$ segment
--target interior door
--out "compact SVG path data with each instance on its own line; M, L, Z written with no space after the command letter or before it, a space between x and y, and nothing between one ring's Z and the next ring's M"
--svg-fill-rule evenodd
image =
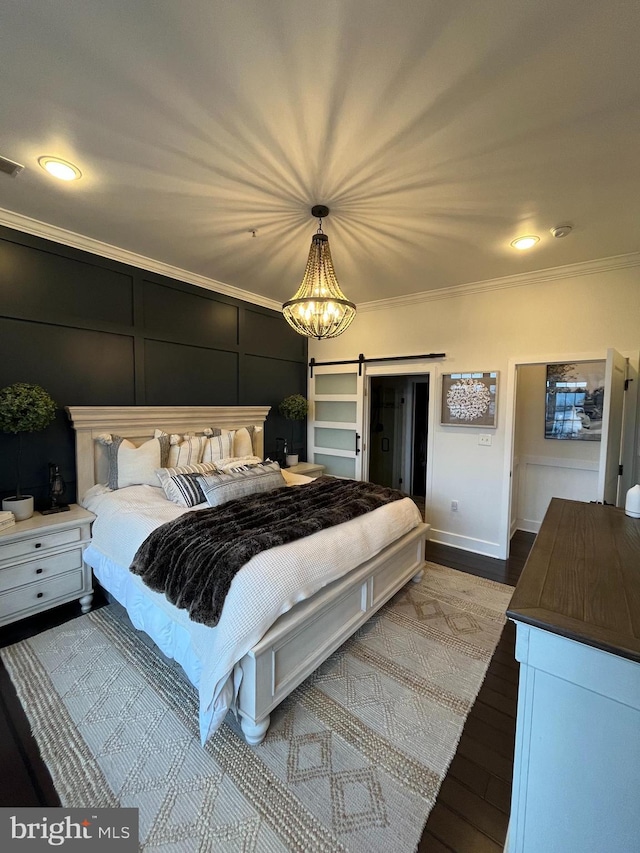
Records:
M389 376L371 377L368 384L369 418L368 438L365 442L365 452L363 456L363 468L368 458L368 470L367 479L373 483L405 491L402 486L410 487L410 481L403 470L406 442L405 416L407 395L405 389L407 383L405 377Z
M360 364L339 365L314 366L309 391L309 398L311 406L311 416L308 420L308 444L310 461L323 465L327 474L359 480L362 479L362 455L364 379Z
M625 358L614 349L608 349L607 354L605 377L605 390L598 479L597 501L618 506L619 482L619 469L621 457L625 383L627 376L627 363Z

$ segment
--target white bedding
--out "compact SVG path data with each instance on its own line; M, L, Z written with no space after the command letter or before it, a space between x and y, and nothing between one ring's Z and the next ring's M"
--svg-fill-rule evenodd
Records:
M200 732L202 743L220 726L229 708L233 707L240 683L238 662L266 632L279 616L326 585L348 572L418 525L423 520L414 503L408 498L391 503L350 521L256 555L236 575L229 590L218 625L213 628L191 621L185 610L178 609L161 594L150 590L139 577L127 571L137 549L156 526L207 505L186 509L168 501L161 489L150 486L132 486L116 491L95 485L84 497L83 504L96 515L92 543L85 553L85 560L93 569L100 583L126 607L134 625L149 634L165 655L178 661L199 691L200 709ZM309 479L287 475L288 485Z

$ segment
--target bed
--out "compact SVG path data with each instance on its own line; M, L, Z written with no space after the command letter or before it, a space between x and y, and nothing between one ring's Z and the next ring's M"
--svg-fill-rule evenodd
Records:
M243 734L250 745L259 744L267 734L271 711L405 584L422 578L425 540L429 530L412 501L407 498L347 522L253 557L234 577L216 628L191 621L186 611L171 604L163 594L151 590L129 568L131 555L151 530L189 510L172 503L158 486L134 485L113 492L104 485L108 478L108 448L97 439L105 433L121 436L137 447L150 440L156 430L197 436L210 429L235 430L249 428L254 457L264 458L264 423L270 407L69 407L67 411L76 434L77 487L79 502L94 512L93 540L84 556L102 587L125 608L134 626L147 634L166 656L177 661L200 694L200 735L203 743L216 731L230 708L238 715ZM310 479L283 472L289 485L298 485Z

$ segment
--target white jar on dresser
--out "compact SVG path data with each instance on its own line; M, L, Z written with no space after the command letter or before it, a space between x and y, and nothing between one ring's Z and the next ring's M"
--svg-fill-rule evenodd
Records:
M96 516L77 505L72 505L69 511L44 516L37 512L30 518L0 531L0 626L10 623L77 598L84 614L90 609L93 595L91 570L83 561L83 553L90 541L91 524Z

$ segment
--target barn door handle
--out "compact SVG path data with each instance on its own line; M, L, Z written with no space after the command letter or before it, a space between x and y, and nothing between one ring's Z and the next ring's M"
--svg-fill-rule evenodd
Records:
M355 453L357 456L360 452L359 442L361 437L360 434L356 433L355 442Z

